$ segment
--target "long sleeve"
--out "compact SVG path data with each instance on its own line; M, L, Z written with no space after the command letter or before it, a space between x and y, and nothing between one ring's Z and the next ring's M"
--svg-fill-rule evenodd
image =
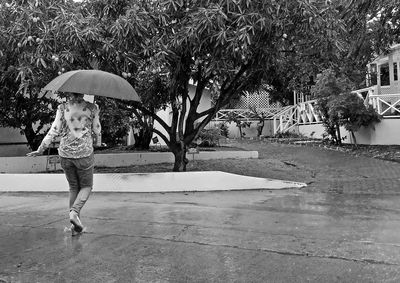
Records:
M100 111L98 106L99 105L95 104L94 116L93 118L92 129L94 136L94 145L96 146L100 146L101 144L101 131L100 114L99 116Z
M45 149L47 149L54 140L59 136L61 132L62 122L62 114L61 105L59 105L57 110L55 120L54 120L50 129L42 141L40 147L39 145L38 151L42 153Z

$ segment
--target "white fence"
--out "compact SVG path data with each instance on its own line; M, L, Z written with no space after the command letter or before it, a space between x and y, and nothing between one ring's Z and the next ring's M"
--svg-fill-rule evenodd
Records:
M263 115L264 119L271 119L278 113L283 109L281 108L272 107L270 108L257 108L256 111L257 113L247 108L248 109L223 109L217 112L217 113L214 119L216 121L225 121L230 120L231 117L235 117L236 119L245 120L254 120L252 121L258 120L259 115Z
M293 127L297 125L298 123L297 106L295 105L293 106L289 106L285 107L278 113L273 117L274 134L286 132L287 132L293 129Z
M298 119L298 123L301 124L311 124L320 123L321 121L321 117L319 113L315 108L317 101L315 100L312 100L304 102L298 104L297 106L299 118Z
M315 108L316 100L311 100L304 102L299 103L296 105L287 107L273 117L274 123L274 134L281 132L286 132L292 130L295 126L299 125L321 123L321 118L318 112Z
M317 100L308 100L310 101L301 102L296 105L281 107L261 108L256 110L258 114L263 114L266 120L269 119L273 121L273 134L281 133L293 130L295 126L302 125L309 125L321 123L322 119L321 115L316 109ZM371 105L377 113L381 115L385 118L400 118L400 93L394 94L387 94L377 95L377 90L376 86L352 91L363 99L365 105ZM250 121L258 120L258 115L249 109L225 109L219 111L216 116L215 121L226 121L233 116L238 119Z

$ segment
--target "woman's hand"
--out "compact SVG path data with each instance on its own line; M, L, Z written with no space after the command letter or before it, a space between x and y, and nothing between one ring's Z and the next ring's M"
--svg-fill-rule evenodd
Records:
M25 154L30 157L35 157L43 154L38 150L36 151L35 151Z

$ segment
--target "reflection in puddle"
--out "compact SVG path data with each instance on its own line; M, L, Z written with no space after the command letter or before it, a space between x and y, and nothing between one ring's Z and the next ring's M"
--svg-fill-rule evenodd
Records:
M86 230L86 227L84 227L84 229L82 233L72 236L72 234L71 227L64 227L64 234L65 232L64 240L65 248L66 246L67 250L72 251L72 255L75 256L81 253L83 249L83 246L81 242L80 243L80 239L83 235Z

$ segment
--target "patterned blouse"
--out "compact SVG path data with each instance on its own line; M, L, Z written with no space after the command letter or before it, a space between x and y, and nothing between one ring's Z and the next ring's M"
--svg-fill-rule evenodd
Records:
M49 131L39 147L38 151L43 152L57 137L61 137L58 151L60 156L62 157L75 159L90 156L93 152L93 136L98 137L100 136L101 128L99 117L99 109L97 105L81 99L82 100L71 100L59 105L57 110L56 117Z

